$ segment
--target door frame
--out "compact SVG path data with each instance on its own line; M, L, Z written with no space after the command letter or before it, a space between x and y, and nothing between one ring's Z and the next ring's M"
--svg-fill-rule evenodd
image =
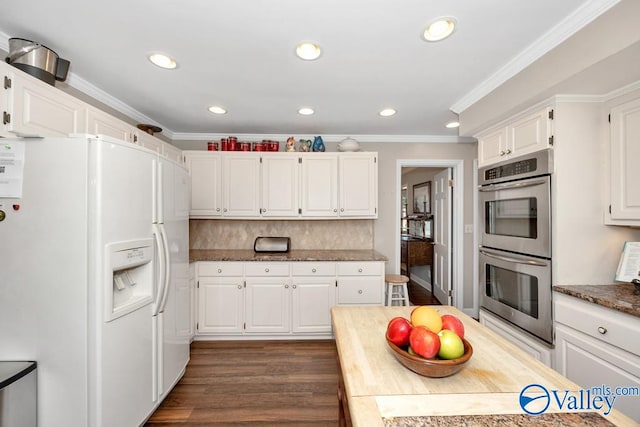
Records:
M464 216L463 212L464 190L464 160L460 159L397 159L396 164L396 201L395 228L394 269L400 265L400 239L400 228L401 220L400 215L401 197L401 176L403 167L451 168L453 180L455 184L453 193L450 222L451 226L450 253L450 266L451 270L450 285L453 291L452 298L452 305L463 311L464 283L464 238Z

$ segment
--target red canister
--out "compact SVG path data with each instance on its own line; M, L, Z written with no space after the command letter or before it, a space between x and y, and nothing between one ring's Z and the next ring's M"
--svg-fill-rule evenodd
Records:
M221 141L221 150L223 151L227 151L229 150L228 143L228 139L224 138L222 138Z
M230 138L229 137L228 146L228 151L236 151L238 148L237 138L232 139Z
M218 151L218 143L216 142L209 142L208 141L207 146L208 151Z
M253 144L253 151L265 151L266 147L266 144L263 142L256 142L254 143Z
M248 142L240 142L239 145L239 150L242 151L250 151L251 149L251 144Z
M279 151L279 142L277 141L269 141L268 146L268 151L275 152Z

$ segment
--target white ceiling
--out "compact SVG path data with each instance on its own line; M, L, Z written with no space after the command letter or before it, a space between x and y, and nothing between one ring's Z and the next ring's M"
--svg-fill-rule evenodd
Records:
M456 141L458 133L443 126L466 108L615 4L618 0L399 0L189 0L185 1L115 0L100 3L83 0L4 0L0 18L0 48L8 50L7 38L20 37L40 42L72 62L68 84L137 120L162 126L165 135L174 139L200 139L216 135L346 135L397 136ZM426 23L439 16L454 16L459 26L453 36L439 43L427 43L420 38ZM296 44L304 40L316 41L324 51L317 61L301 61L293 55ZM152 65L145 56L152 51L164 51L177 59L179 66L175 71L162 70ZM227 115L212 115L206 108L215 103L228 109ZM303 106L314 107L316 115L299 116L296 111ZM379 117L378 112L388 106L399 112L393 117Z

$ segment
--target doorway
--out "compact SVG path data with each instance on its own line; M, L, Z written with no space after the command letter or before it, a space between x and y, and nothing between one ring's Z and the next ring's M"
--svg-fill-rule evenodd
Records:
M406 275L415 283L429 291L443 304L456 306L461 309L463 287L458 282L462 277L462 239L463 223L462 213L463 185L454 185L463 182L463 160L427 160L410 159L397 161L397 178L398 188L397 207L397 244L395 265L398 271ZM425 255L430 262L424 262ZM428 197L424 197L427 187ZM426 255L423 250L428 247Z

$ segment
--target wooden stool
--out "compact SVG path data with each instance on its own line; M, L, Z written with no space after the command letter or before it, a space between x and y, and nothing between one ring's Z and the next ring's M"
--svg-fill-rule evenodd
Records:
M385 274L386 290L386 298L385 305L388 306L394 305L393 301L401 301L403 305L410 306L407 284L410 280L407 276L395 274Z

